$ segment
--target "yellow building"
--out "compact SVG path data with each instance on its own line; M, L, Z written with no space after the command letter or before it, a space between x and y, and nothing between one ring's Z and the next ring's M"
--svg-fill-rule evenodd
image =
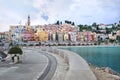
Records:
M27 25L26 28L26 30L30 31L31 29L31 27Z
M12 34L9 30L8 35L8 42L11 43L12 41L12 37L11 36Z
M68 33L65 33L64 36L64 41L65 41L69 40Z
M14 29L15 31L16 26L10 26L9 35L8 33L9 39L8 38L10 44L12 41L12 36Z
M44 29L38 28L37 29L37 35L39 39L38 40L42 42L44 42L48 41L48 32L43 30Z

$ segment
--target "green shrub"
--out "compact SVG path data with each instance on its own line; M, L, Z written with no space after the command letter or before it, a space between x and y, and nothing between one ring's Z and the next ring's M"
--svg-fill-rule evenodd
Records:
M97 45L96 41L94 44L95 45Z
M18 54L22 55L23 53L22 49L17 46L15 46L11 48L8 52L8 54Z
M36 44L36 46L40 46L40 44Z
M56 46L56 44L53 44L53 46Z
M28 46L25 44L23 44L23 46Z
M31 46L35 46L32 44L28 45Z

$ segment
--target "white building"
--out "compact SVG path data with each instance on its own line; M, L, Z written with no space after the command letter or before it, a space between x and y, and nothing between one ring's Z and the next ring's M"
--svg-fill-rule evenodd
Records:
M70 38L72 42L76 42L76 32L70 32Z

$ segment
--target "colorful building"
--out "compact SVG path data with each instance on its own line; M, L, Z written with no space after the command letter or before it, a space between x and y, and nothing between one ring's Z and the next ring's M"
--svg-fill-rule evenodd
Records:
M67 32L65 33L64 33L63 37L64 35L64 41L68 41L69 40L69 36Z
M45 42L47 42L49 37L49 36L48 32L43 29L39 27L38 29L37 27L37 33L36 33L38 37L38 41Z
M119 29L116 33L116 37L118 42L120 43L120 31Z
M59 32L58 35L58 42L63 42L64 38L64 34L61 32Z
M79 31L79 27L75 26L73 26L70 24L65 24L67 23L58 25L53 24L43 25L38 25L34 26L34 27L30 25L31 21L30 23L30 16L28 16L28 19L26 25L20 25L14 26L10 26L10 42L11 40L13 44L19 43L20 42L24 42L22 43L30 41L46 42L50 41L51 42L59 42L70 41L74 42L76 41L78 36L79 36L79 41L80 39L80 38L79 34L77 34Z
M70 39L72 42L76 42L76 32L72 32L68 33L70 34Z

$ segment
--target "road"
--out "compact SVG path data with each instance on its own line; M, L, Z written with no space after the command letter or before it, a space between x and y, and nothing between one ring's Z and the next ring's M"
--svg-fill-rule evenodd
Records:
M49 61L48 65L44 73L38 80L51 80L55 72L57 65L57 63L56 58L51 55L50 55L46 52L43 51L42 53L41 51L39 52L44 54L44 55L48 57Z
M56 69L57 63L56 64L56 59L52 56L48 54L39 51L41 50L37 49L39 50L31 49L23 49L24 53L25 53L23 57L22 58L22 63L11 65L13 66L1 67L0 68L0 80L38 80L36 79L41 80L51 80L52 76L53 76Z

